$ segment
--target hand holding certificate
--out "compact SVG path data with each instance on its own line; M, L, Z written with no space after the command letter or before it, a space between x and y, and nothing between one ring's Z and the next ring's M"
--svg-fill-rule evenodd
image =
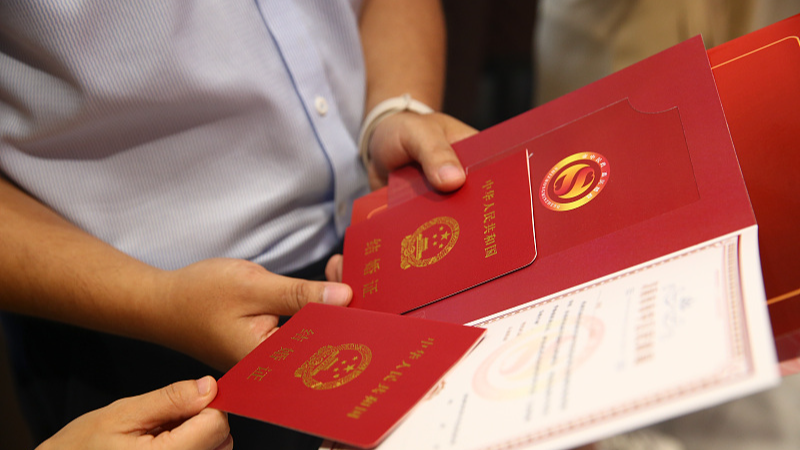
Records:
M374 447L399 421L476 342L484 333L483 329L367 311L311 303L306 306L275 333L224 375L218 382L219 392L210 407L264 421L364 448Z
M267 361L267 352L243 361L241 373L228 375L235 400L223 397L219 406L330 438L327 448L376 446L389 428L397 427L378 447L383 450L406 449L454 450L570 448L734 399L775 385L779 380L759 257L758 229L715 83L717 73L725 105L730 105L734 140L743 150L743 163L756 160L748 143L760 133L747 131L743 105L763 106L761 96L738 93L735 80L765 75L736 65L775 51L796 57L798 37L786 39L787 29L800 29L800 17L713 53L714 73L701 38L692 39L595 83L453 145L469 175L461 190L448 194L435 193L413 166L391 173L388 186L356 202L353 223L346 236L344 278L356 294L348 314L356 308L469 325L485 330L485 337L415 408L411 407L479 336L467 332L458 345L440 354L447 360L435 368L419 364L413 396L401 401L359 391L345 401L314 396L327 409L314 419L294 413L291 407L277 416L253 405L248 378L264 379L274 371L255 361ZM316 377L336 367L344 348L332 357L308 353L291 366L294 376L320 387L331 381ZM264 347L291 356L286 338L323 320L314 309L317 318L294 317L295 329ZM409 350L398 342L426 342L416 327L398 332L390 347ZM778 148L796 138L792 126L772 138ZM758 184L756 215L773 198ZM408 359L376 372L405 375ZM787 342L795 337L796 324L778 320ZM773 95L764 115L788 106ZM792 297L794 284L775 284L771 275L769 293L778 285ZM376 337L380 332L362 330L349 341ZM352 427L354 417L361 425L386 412L380 424ZM334 429L321 429L319 420L340 424ZM391 321L382 313L373 319L388 326ZM379 380L372 382L380 394L387 392ZM763 180L744 167L745 178ZM781 230L767 217L770 233ZM419 328L441 323L419 320ZM341 341L332 330L324 339ZM772 243L766 253L780 256ZM791 93L796 86L780 77ZM332 411L342 403L351 409Z

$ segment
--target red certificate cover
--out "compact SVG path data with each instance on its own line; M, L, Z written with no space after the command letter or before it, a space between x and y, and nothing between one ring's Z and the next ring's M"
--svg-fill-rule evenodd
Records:
M218 394L210 407L264 421L363 448L373 448L468 350L486 333L484 329L355 309L316 304L308 304L275 333L249 354L220 379Z
M521 149L468 169L468 182L453 194L442 194L428 190L404 203L351 226L346 232L343 280L354 288L354 296L350 306L394 313L403 313L527 266L534 260L536 254L527 150Z
M800 236L797 232L797 225L800 220L800 180L796 173L800 163L800 114L797 110L800 103L800 14L709 50L709 54L720 95L759 228L759 246L765 287L779 359L783 361L800 356Z
M606 187L593 199L572 210L553 210L543 201L534 201L534 214L537 230L537 259L531 266L413 312L417 315L463 323L633 267L755 224L755 219L741 174L702 39L697 37L675 46L601 80L487 130L456 145L459 156L468 166L492 154L529 141L541 141L546 151L531 150L531 186L539 193L559 162L581 152L594 152L604 156L611 168Z
M533 213L536 225L537 259L529 266L407 313L416 316L465 323L632 267L755 224L755 220L730 136L702 38L694 38L565 96L502 123L453 145L463 164L468 168L504 153L526 148L530 151L530 188L534 194ZM368 222L411 201L425 191L425 182L416 170L407 167L390 175L385 204ZM345 251L345 263L352 256Z

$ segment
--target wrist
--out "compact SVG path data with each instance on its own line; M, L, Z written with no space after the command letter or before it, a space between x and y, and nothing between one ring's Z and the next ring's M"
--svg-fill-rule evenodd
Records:
M425 104L412 98L410 94L403 95L389 98L379 103L366 115L361 127L358 140L359 153L365 168L368 168L371 158L369 151L369 146L370 140L376 128L381 121L390 116L404 111L413 112L419 114L429 114L435 111Z

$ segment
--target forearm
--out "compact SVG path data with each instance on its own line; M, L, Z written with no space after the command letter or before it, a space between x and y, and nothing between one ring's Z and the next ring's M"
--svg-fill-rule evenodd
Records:
M157 304L152 296L162 275L162 271L138 261L79 229L5 180L0 178L0 245L0 309L64 322L88 328L143 339L152 323L153 305Z
M407 93L436 110L440 109L442 101L445 69L445 25L439 0L366 0L363 7L360 24L367 75L367 89L366 112L385 99Z
M352 293L349 287L340 284L308 281L279 276L250 261L230 258L209 258L175 270L161 270L138 261L77 228L54 212L0 178L0 309L59 321L87 328L151 342L177 350L223 371L229 369L275 329L280 315L292 315L310 301L341 305L349 303Z

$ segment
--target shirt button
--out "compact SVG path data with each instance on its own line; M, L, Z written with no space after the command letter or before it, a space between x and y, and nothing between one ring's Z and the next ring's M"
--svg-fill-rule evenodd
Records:
M328 111L328 104L325 98L321 96L317 96L314 101L316 110L321 116L325 116Z

